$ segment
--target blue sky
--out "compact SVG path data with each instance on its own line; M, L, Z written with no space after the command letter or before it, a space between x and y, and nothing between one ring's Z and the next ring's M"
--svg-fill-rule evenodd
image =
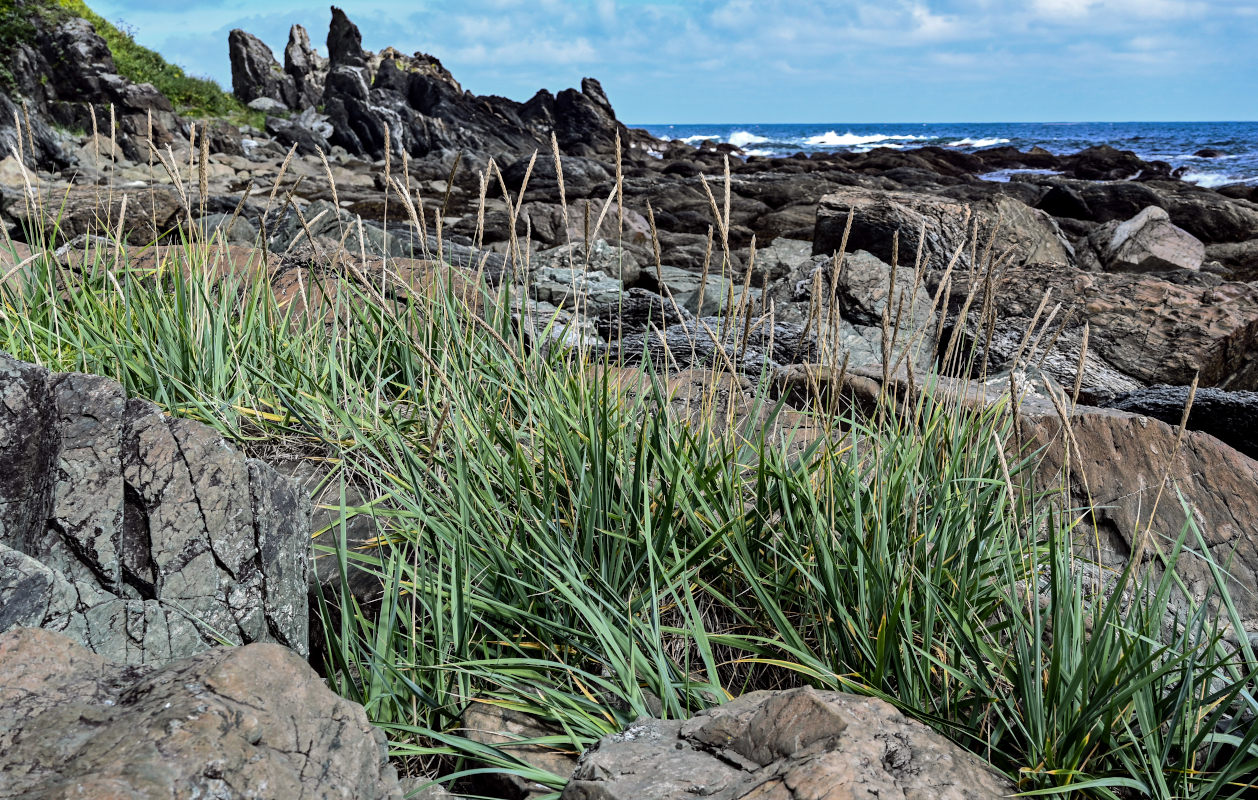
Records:
M702 0L412 0L408 2L345 2L342 6L362 30L366 47L428 52L441 59L467 89L524 100L542 86L555 90L576 85L585 74L600 78L621 118L632 124L679 123L1217 120L1258 120L1258 2L1251 0ZM304 23L322 53L330 14L327 6L289 0L261 3L249 0L88 0L104 17L130 25L139 41L192 71L231 86L226 34L239 26L266 40L280 59L291 23Z

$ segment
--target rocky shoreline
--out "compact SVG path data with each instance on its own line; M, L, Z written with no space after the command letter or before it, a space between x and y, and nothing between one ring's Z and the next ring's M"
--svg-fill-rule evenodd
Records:
M1042 448L1044 476L1066 474L1071 502L1094 511L1080 529L1101 565L1120 567L1143 552L1146 527L1178 532L1193 513L1206 551L1244 588L1258 577L1258 186L1202 188L1179 180L1169 165L1103 146L1066 156L996 147L969 154L937 147L764 159L729 146L663 141L622 124L598 81L521 102L467 93L433 55L364 51L358 28L334 7L325 58L294 25L281 64L259 38L234 30L228 40L235 96L255 114L251 122L188 118L154 87L121 77L106 43L83 18L55 18L15 48L11 83L0 92L0 284L20 280L43 253L68 273L85 272L94 251L159 262L188 242L213 242L213 268L264 283L286 304L308 303L308 275L393 275L390 298L416 292L439 260L471 285L514 295L513 322L532 348L579 347L627 364L649 358L681 384L711 369L730 371L729 416L755 420L749 383L765 380L781 399L826 390L857 406L916 395L919 378L937 367L945 390L975 405L1026 392L1013 414L1017 446ZM336 576L335 565L308 563L309 535L335 524L327 509L364 498L335 496L307 466L243 458L204 425L172 419L107 379L48 370L0 356L0 572L0 696L0 796L153 797L186 786L224 797L401 797L403 788L362 708L332 694L308 665L310 604ZM572 776L564 800L655 797L1004 796L1016 788L968 753L877 699L793 689L750 693L686 721L644 720L580 755L537 746L516 751L523 764ZM472 703L454 728L484 746L562 733L506 706ZM1179 566L1182 616L1212 599L1212 570L1194 560ZM1237 593L1229 646L1258 645L1258 602L1251 591ZM487 784L502 798L534 797L545 788L513 774ZM781 434L800 435L805 403L773 423ZM345 533L352 547L374 541L380 530L365 521ZM405 787L436 798L445 791L412 774ZM354 587L364 604L378 601L369 580ZM1005 170L1031 170L1000 183L980 176ZM1171 486L1187 506L1160 497Z

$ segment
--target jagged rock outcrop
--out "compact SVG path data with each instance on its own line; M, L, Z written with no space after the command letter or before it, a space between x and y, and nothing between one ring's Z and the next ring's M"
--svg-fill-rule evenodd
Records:
M1005 797L1016 791L1012 784L978 759L920 723L907 718L883 700L850 694L802 689L751 692L685 721L644 719L620 733L608 735L582 757L562 795L563 800L679 800L700 796L723 800L755 796L769 800L805 800L809 798L934 798L952 800Z
M296 110L321 105L333 132L315 137L304 137L288 125L268 125L268 131L310 152L324 140L353 154L379 158L384 155L387 126L389 144L398 153L404 151L416 158L457 149L496 154L524 154L547 147L553 130L564 152L583 155L612 153L617 133L627 145L630 132L619 122L599 82L589 78L582 81L582 90L567 89L555 97L544 89L524 104L497 96L477 96L465 91L438 59L421 52L408 56L389 47L377 54L363 50L361 32L340 8L333 7L327 42L328 54L326 66L314 51L303 28L293 26L282 71L263 43L242 32L232 34L233 87L242 101L269 96Z
M127 157L135 161L148 160L148 118L153 120L153 143L160 147L184 135L184 122L175 114L171 102L152 85L134 83L119 74L109 47L86 19L73 16L55 17L29 9L29 19L36 23L28 40L17 43L7 58L13 78L13 93L26 99L32 118L73 130L90 131L97 129L109 136L112 104L118 143ZM68 162L64 152L58 157L48 152L40 166ZM37 136L45 148L52 143L45 137ZM12 125L10 114L8 122L0 121L0 125ZM28 0L18 0L18 5L25 6Z
M308 651L309 498L262 462L241 457L206 425L167 418L151 402L128 398L119 384L106 378L72 373L58 374L0 353L0 499L0 632L16 627L38 627L60 632L108 659L127 664L161 664L205 650L220 642L278 641L303 654Z
M297 95L297 104L294 108L304 109L316 106L321 98L328 68L327 59L319 55L312 45L307 32L302 25L293 25L290 31L289 40L285 49L284 71L292 78Z
M293 76L282 70L269 47L257 37L240 29L233 29L228 36L229 56L232 73L232 91L238 99L247 104L262 98L268 98L278 102L289 108L296 108L299 104L299 95Z
M388 764L384 734L369 723L362 707L334 695L308 665L287 649L269 643L214 649L155 668L112 663L61 635L44 630L19 628L0 635L0 798L93 798L115 800L164 800L175 797L401 800L396 771Z

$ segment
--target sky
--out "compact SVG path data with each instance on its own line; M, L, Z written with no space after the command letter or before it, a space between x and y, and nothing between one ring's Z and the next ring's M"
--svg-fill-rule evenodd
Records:
M341 6L360 27L366 48L426 52L439 58L467 90L525 100L541 87L555 91L578 84L583 76L599 77L620 118L630 124L731 123L1258 120L1258 3L1253 0L566 0L431 0L346 2ZM265 40L280 61L291 23L303 24L322 53L331 12L327 6L292 0L88 0L97 13L132 30L136 39L197 75L209 76L230 88L227 36L230 29L241 27Z

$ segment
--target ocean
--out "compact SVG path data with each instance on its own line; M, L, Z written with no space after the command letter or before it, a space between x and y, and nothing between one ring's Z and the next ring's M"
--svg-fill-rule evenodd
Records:
M1057 154L1073 153L1091 146L1104 144L1134 152L1145 160L1161 160L1185 169L1182 179L1211 188L1233 183L1258 184L1258 122L1142 122L1096 123L1069 123L760 124L643 125L654 137L698 143L706 138L739 146L751 155L790 155L798 152L867 151L876 147L907 148L932 145L972 152L988 147L1011 146L1023 150L1037 146ZM1211 159L1195 155L1202 149L1215 149L1223 155ZM989 177L998 180L1005 176L994 174Z

